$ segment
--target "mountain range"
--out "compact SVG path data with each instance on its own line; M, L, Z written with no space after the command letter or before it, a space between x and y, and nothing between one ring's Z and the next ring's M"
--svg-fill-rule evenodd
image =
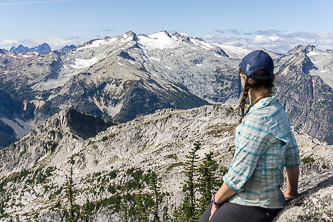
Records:
M52 51L51 47L46 43L44 43L36 47L32 47L30 48L21 44L20 45L16 47L14 46L8 51L4 49L0 49L0 51L4 52L8 52L27 53L35 53L39 55L44 54L46 54ZM64 52L69 51L77 47L73 45L67 45L57 51Z
M171 213L180 203L184 195L182 188L187 155L195 141L201 141L202 149L198 151L199 161L203 160L205 153L212 151L221 169L229 166L235 147L233 137L238 118L235 111L241 91L238 73L238 62L252 50L215 43L208 43L201 39L188 37L179 34L163 31L149 35L138 35L130 31L113 39L109 37L89 41L67 51L52 51L45 54L0 51L0 172L0 220L8 221L14 218L21 221L37 220L41 221L64 220L69 206L66 188L71 168L73 182L76 192L75 202L81 210L88 199L95 207L90 211L93 221L119 221L120 214L115 205L124 194L137 194L140 190L132 186L143 186L141 192L148 193L147 181L137 175L144 176L155 170L161 183L161 189L169 194L167 198L170 207L166 212ZM322 51L310 45L296 47L283 55L267 51L273 57L275 65L275 89L277 97L289 116L299 147L302 161L300 181L305 184L317 175L326 175L319 184L329 181L333 158L332 148L333 140L332 98L333 76L332 66L333 50ZM312 190L320 200L330 198L331 187L325 185L326 194ZM299 221L314 217L315 212L294 215ZM322 201L320 211L324 215L330 201Z
M186 37L177 33L171 34L163 31L149 35L137 35L131 31L115 38L108 37L87 42L67 52L55 51L40 55L20 64L9 66L10 60L2 59L6 54L0 54L0 65L3 69L0 79L0 89L10 96L20 109L16 119L28 123L33 127L65 107L69 107L106 118L118 121L127 121L139 115L151 113L164 108L174 108L187 109L211 103L237 103L241 90L237 73L238 61L251 50L205 42L203 39ZM294 127L330 144L333 144L332 129L333 120L329 111L332 107L332 60L333 54L331 50L324 51L318 50L313 45L295 47L284 55L268 52L275 60L276 87L277 95L289 115ZM12 118L3 114L2 121L9 118L13 122ZM10 127L17 131L12 123Z

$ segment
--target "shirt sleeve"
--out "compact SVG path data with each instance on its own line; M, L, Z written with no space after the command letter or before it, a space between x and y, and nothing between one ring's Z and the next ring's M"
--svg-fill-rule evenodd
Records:
M224 182L227 183L230 188L237 193L241 192L244 188L245 183L246 183L253 173L256 167L257 167L258 161L265 148L269 147L272 142L273 137L269 131L269 128L266 121L262 119L256 118L247 118L242 124L235 137L237 146L235 152L234 157L227 173L223 178Z
M289 137L290 137L289 139L290 143L288 143L286 148L285 163L285 167L292 167L300 165L299 154L299 152L297 144L295 138L292 133L293 132L290 132Z

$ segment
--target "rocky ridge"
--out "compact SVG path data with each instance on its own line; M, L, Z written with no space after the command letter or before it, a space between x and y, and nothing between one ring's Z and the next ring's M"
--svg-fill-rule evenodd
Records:
M205 153L211 151L221 167L228 167L232 158L234 147L234 131L238 119L235 114L233 105L211 105L187 110L164 109L149 115L141 116L131 121L109 127L95 136L91 133L90 138L84 140L75 129L69 124L75 115L86 118L81 114L68 115L69 111L62 111L39 125L34 131L9 147L0 151L0 175L1 181L0 188L4 204L4 211L7 215L6 222L11 218L26 220L33 218L48 222L50 217L61 222L64 216L64 209L68 209L68 201L65 196L64 185L69 174L69 168L73 169L74 186L77 191L75 203L82 206L88 198L91 202L107 200L118 194L124 194L125 188L136 179L126 172L132 169L140 169L144 172L154 170L157 174L163 191L169 192L168 202L170 206L178 206L183 196L182 187L185 157L195 141L201 141L203 147L198 153L202 160ZM320 175L326 175L325 179L331 177L333 164L333 148L305 134L295 132L300 149L300 155L303 160L301 166L300 191L305 191L311 188ZM118 221L119 215L109 209L108 205L95 210L90 218L96 221L103 221L107 220ZM316 196L317 202L329 207L324 201L331 197L330 193L318 188ZM277 221L285 221L293 207L291 200L285 211L281 213ZM96 133L109 123L100 121L92 121L91 128L95 125ZM318 217L318 212L311 212L314 206L310 204L301 206L311 210L306 214L308 218ZM293 216L302 217L302 212L297 210L292 210ZM109 186L115 187L115 194L107 190ZM332 183L328 181L324 187L331 189ZM128 189L127 193L136 193L136 189ZM327 215L327 208L321 209ZM301 194L298 198L302 199L305 195ZM144 192L150 192L147 188Z

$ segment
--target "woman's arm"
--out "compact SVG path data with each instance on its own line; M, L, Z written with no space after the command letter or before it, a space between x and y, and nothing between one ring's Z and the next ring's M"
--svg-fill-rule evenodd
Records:
M286 167L286 171L287 181L286 179L287 185L287 189L284 193L284 195L286 199L296 195L298 194L298 184L299 170L299 166L295 166L293 167Z
M223 203L224 202L234 195L236 192L231 189L226 183L223 183L219 190L218 191L215 196L215 202L219 203ZM216 205L213 204L212 206L210 219L215 212L220 206Z

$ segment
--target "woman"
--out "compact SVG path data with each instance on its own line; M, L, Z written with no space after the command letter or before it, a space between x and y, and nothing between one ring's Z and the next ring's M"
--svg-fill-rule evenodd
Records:
M274 67L272 58L265 52L261 50L257 50L250 53L244 57L240 64L239 73L243 90L238 109L238 113L241 117L240 122L236 129L235 137L236 149L232 162L227 174L223 178L224 183L218 191L212 198L212 202L201 217L200 222L211 221L209 222L225 221L229 222L234 221L240 222L245 221L271 221L284 206L285 199L297 194L299 169L299 159L298 148L294 137L290 129L290 124L286 114L283 109L279 104L272 91L274 79L273 71ZM287 189L283 194L280 189L283 182L283 170L286 166L287 180ZM245 112L245 103L248 98L250 103L249 107Z

